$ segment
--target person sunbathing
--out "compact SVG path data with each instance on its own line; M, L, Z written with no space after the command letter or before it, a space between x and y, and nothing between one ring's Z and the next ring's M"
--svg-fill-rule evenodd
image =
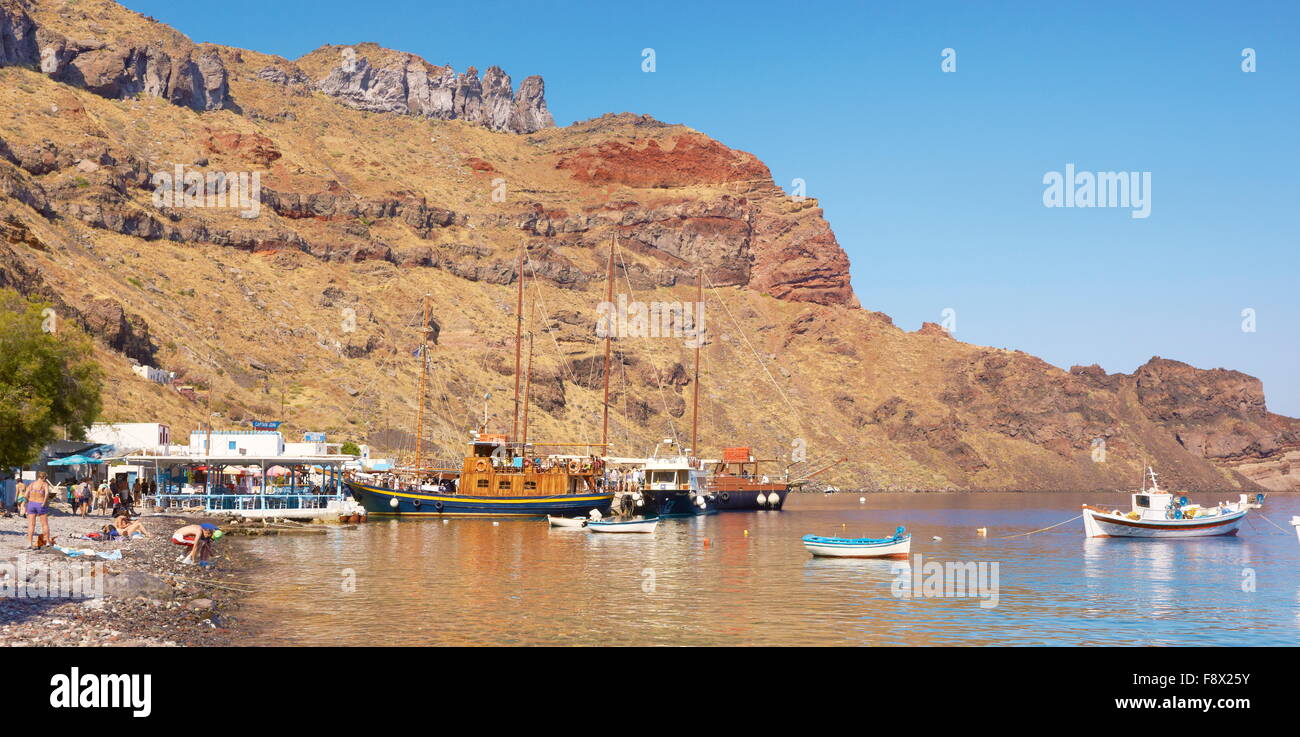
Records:
M134 534L138 533L143 537L147 537L148 533L140 519L133 520L124 512L114 519L114 526L120 535L130 540Z

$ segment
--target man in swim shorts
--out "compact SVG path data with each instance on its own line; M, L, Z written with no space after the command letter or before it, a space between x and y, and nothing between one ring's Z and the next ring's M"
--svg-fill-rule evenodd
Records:
M52 544L48 520L48 503L53 492L53 488L48 481L46 472L38 472L37 479L26 487L26 497L25 512L28 518L28 549L35 548L34 542L36 523L40 521L42 527L43 537L47 544Z

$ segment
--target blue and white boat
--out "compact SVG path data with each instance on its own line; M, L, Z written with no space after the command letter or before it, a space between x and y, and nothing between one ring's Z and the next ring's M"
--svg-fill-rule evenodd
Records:
M1178 496L1160 489L1155 472L1148 467L1147 472L1151 485L1142 489L1131 495L1132 505L1128 512L1086 504L1082 505L1085 535L1089 538L1121 537L1132 538L1180 538L1235 535L1244 521L1250 509L1258 507L1262 497L1252 504L1244 494L1238 502L1223 502L1211 507L1190 503L1185 496Z
M865 558L906 558L910 552L911 537L903 526L899 526L892 537L879 539L827 537L806 534L802 539L804 546L815 557Z

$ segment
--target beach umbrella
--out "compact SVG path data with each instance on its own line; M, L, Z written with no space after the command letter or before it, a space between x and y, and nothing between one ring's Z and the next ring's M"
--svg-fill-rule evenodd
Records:
M279 465L275 465L267 469L267 475L273 477L278 477L290 474L290 470L287 468Z

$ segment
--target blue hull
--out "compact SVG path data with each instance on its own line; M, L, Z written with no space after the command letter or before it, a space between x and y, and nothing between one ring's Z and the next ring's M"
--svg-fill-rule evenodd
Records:
M423 492L399 491L383 487L344 482L354 498L360 502L371 516L480 516L503 517L578 516L588 514L593 508L608 513L613 497L612 493L586 493L540 496L489 497Z

